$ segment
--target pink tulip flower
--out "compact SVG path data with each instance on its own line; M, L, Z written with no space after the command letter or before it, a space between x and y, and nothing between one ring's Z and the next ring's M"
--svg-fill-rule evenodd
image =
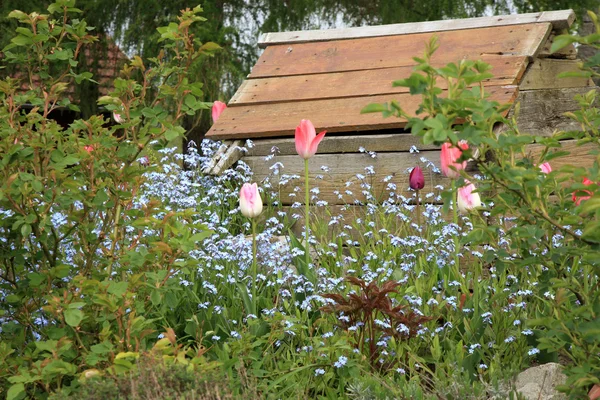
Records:
M212 116L213 122L216 122L220 116L223 111L227 108L226 104L220 101L216 101L213 103L212 110Z
M409 184L410 188L417 191L420 190L424 188L425 182L424 176L422 170L419 166L415 166L412 170L409 176Z
M245 216L249 218L254 218L261 214L263 206L262 200L256 183L251 184L249 183L245 183L241 189L240 194L240 207L241 213Z
M296 127L295 134L295 145L297 153L305 160L310 158L315 155L319 144L322 140L326 133L326 131L322 131L317 136L315 128L311 121L303 119L301 120L300 125Z
M448 142L443 144L441 150L441 170L444 175L451 179L456 179L460 176L459 171L465 169L468 161L464 161L461 163L456 162L461 156L463 151L469 148L467 141L461 141L455 146Z
M549 174L551 171L552 173L552 168L550 164L551 163L546 162L540 165L539 166L539 167L542 173L547 174Z
M592 195L592 192L588 190L580 190L572 193L572 199L578 207L582 201L589 199ZM587 186L591 185L595 183L593 182L586 177L585 176L582 183ZM577 194L579 192L584 192L590 194L587 196L576 196L576 192Z
M470 181L466 181L467 185L458 189L457 198L457 204L458 210L462 213L467 213L472 210L478 208L482 206L481 200L479 194L472 192L477 189Z

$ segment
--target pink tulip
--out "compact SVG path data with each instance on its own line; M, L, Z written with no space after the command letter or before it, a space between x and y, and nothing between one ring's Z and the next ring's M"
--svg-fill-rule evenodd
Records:
M409 185L412 189L417 191L423 189L425 184L425 181L423 173L420 167L419 166L415 166L412 170L409 176Z
M227 108L226 104L220 101L216 101L213 103L212 110L212 116L213 122L216 122L220 116L223 111Z
M317 136L315 128L311 121L303 119L301 120L300 125L296 127L295 134L295 145L297 153L305 160L310 158L315 155L319 144L322 140L326 133L326 131L322 131Z
M587 200L588 199L592 196L592 192L588 190L578 190L580 191L573 192L572 195L572 199L578 207L579 204L580 206L581 201ZM586 177L585 176L582 183L587 186L591 185L595 183L593 182ZM579 192L584 192L589 194L589 196L583 196L577 197L575 194Z
M261 214L263 206L262 200L256 183L251 184L249 183L245 183L241 189L240 194L240 209L242 214L248 218L252 218L256 217Z
M599 384L595 384L590 390L588 394L590 400L595 400L600 399L600 386Z
M462 163L457 163L457 161L461 156L463 151L469 148L467 141L460 141L457 146L453 146L452 143L447 142L442 145L441 152L441 169L443 174L449 178L456 179L460 176L459 171L464 169L467 165L467 161L463 161Z
M552 173L552 168L550 164L551 163L546 162L540 165L539 166L539 167L542 173L547 174L549 174L551 171Z
M467 185L458 189L457 198L457 202L458 210L462 213L467 213L471 210L478 208L482 206L481 200L479 194L472 191L476 190L474 185L468 181L466 181Z

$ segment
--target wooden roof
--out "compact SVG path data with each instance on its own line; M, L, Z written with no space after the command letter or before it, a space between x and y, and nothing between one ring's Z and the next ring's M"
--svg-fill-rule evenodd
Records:
M406 121L395 118L384 119L380 114L360 114L360 110L369 103L397 100L407 112L414 112L421 100L419 96L411 96L405 87L393 87L391 82L409 76L415 64L413 57L422 55L426 44L433 35L437 35L440 47L432 59L432 63L440 66L463 59L480 59L491 64L494 77L485 84L493 99L501 103L510 103L516 98L519 83L527 65L540 51L553 30L560 31L570 26L574 19L572 10L560 11L454 20L317 31L271 33L261 36L260 45L266 48L248 78L240 87L219 119L207 133L207 137L215 139L233 139L293 136L295 128L302 118L310 119L318 130L326 129L330 132L357 132L404 127Z

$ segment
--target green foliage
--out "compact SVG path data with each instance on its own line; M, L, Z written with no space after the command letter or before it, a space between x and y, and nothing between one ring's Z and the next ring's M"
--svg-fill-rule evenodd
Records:
M220 374L217 364L204 362L202 358L194 356L194 349L177 346L173 334L172 330L167 332L167 337L156 343L150 351L142 353L121 353L122 357L117 356L117 360L123 360L121 365L127 365L123 372L106 371L107 374L96 369L91 369L84 372L79 379L79 386L64 388L60 391L52 394L49 398L53 400L72 399L86 399L95 400L124 398L129 399L198 399L233 399L227 380Z
M530 277L537 280L537 300L528 306L534 317L527 322L527 326L535 329L535 347L544 352L547 359L557 359L559 354L568 358L571 363L564 368L569 380L562 389L574 397L584 396L592 385L600 383L600 367L598 335L600 331L600 291L600 196L597 183L600 179L600 114L596 88L576 98L582 109L566 114L581 125L581 132L556 132L552 137L537 137L519 131L516 122L518 104L511 120L504 117L506 107L487 100L482 81L488 77L486 65L480 62L464 61L441 68L430 66L430 59L437 46L434 38L430 43L423 58L414 58L419 63L411 77L394 83L411 88L411 93L421 95L423 100L416 117L408 114L396 103L369 106L362 112L376 112L406 118L413 133L427 143L441 144L448 141L454 144L465 139L470 145L469 151L464 151L462 159L472 161L485 176L477 181L461 170L462 177L478 184L479 192L493 199L493 206L486 209L492 220L474 219L472 231L460 241L464 245L484 245L498 241L500 232L506 232L509 245L505 252L489 252L483 257L494 265L496 271L528 270ZM558 36L552 47L553 52L571 43L588 44L600 49L600 35L596 33L585 37L566 35ZM564 148L566 143L573 143L580 153L589 154L594 163L584 168L568 157L572 154ZM593 68L600 64L597 56L582 65L581 76L599 76ZM547 161L553 165L553 171L546 175L538 167ZM440 96L439 81L447 87L447 96ZM590 11L591 19L599 30L598 17ZM503 123L503 130L494 129L498 123Z
M100 116L79 119L64 128L48 117L55 109L78 108L70 102L67 91L70 84L92 79L91 74L75 74L78 54L96 39L83 19L70 19L80 13L72 0L61 0L48 6L48 14L13 12L9 15L18 21L17 35L4 49L2 62L19 65L20 77L0 80L0 176L0 207L3 211L0 227L3 237L0 247L0 288L3 294L0 313L4 320L0 337L0 354L6 359L0 368L0 382L9 398L44 397L54 390L77 385L77 377L89 368L112 369L116 373L128 370L132 363L129 355L147 349L154 342L148 338L167 323L165 316L176 304L182 291L170 277L188 269L194 262L185 255L210 232L196 221L194 210L170 212L155 198L142 205L136 202L136 196L144 182L145 169L137 160L152 141L158 148L183 135L182 118L206 107L200 85L189 82L188 71L195 60L212 52L216 46L201 43L190 34L188 27L201 20L199 7L182 11L178 25L167 27L162 33L165 56L144 62L138 56L125 67L111 94L100 99L100 104L121 115L122 123L112 126Z

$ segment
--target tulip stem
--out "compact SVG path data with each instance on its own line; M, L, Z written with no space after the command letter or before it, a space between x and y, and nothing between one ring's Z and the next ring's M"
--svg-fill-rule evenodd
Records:
M257 296L257 252L256 229L256 222L255 218L251 218L252 226L252 235L253 239L252 246L253 261L252 266L252 276L253 280L252 287L252 303L254 307L253 313L255 313L257 308L256 302Z
M457 189L456 180L452 179L453 204L453 222L457 231L454 237L454 259L455 269L458 275L460 275L459 260L459 236L458 213L458 193Z
M309 160L304 158L305 174L305 238L306 242L305 247L305 254L306 268L308 269L310 264L309 243L309 238L310 236L309 231L309 227L310 213L309 215L310 207L309 176Z
M419 190L416 190L416 205L417 223L420 228L421 223L420 218L420 200L419 196L420 192Z

